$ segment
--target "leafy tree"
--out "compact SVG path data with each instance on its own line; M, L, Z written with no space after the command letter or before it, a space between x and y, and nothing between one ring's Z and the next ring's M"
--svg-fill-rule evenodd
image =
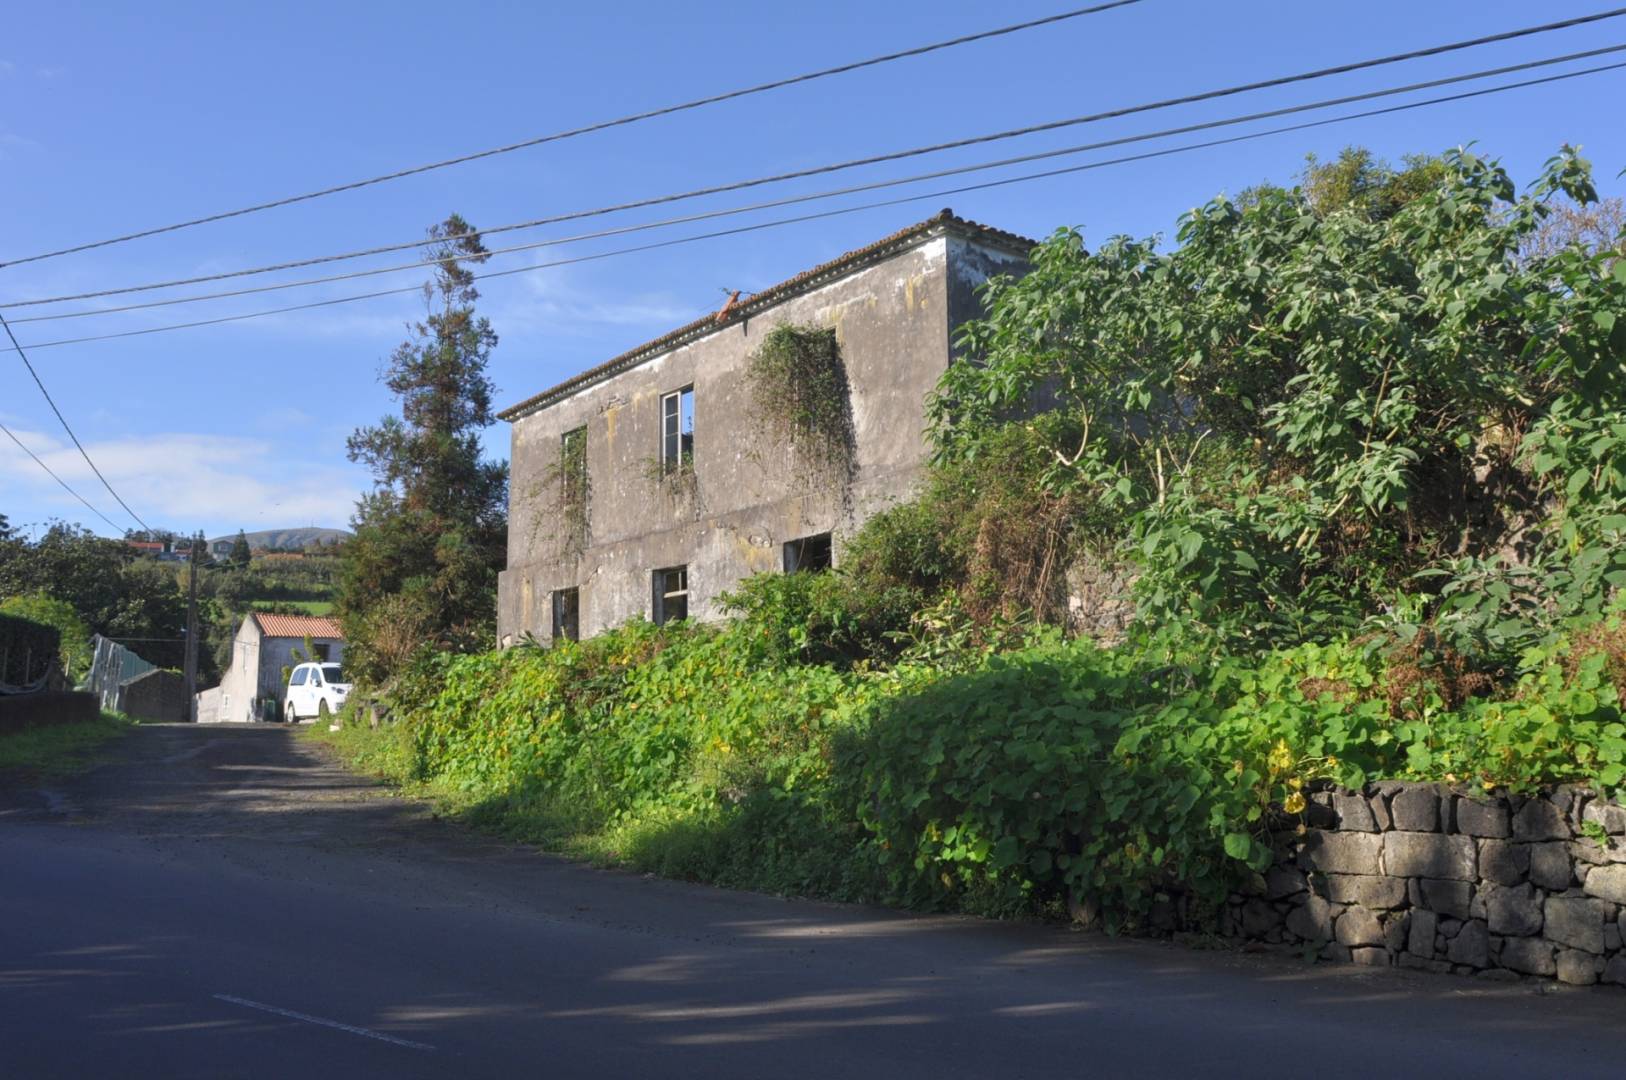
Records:
M17 596L0 601L0 614L13 615L56 628L60 632L61 664L62 670L71 683L77 683L88 672L92 659L91 632L70 604L41 591L30 594Z
M25 543L23 535L12 527L4 514L0 514L0 573L3 573L3 568L23 550Z
M349 457L371 467L376 486L361 499L353 524L355 537L345 545L338 608L347 635L349 663L364 680L385 681L417 650L432 645L464 650L489 643L494 632L495 586L506 544L507 465L481 459L480 432L494 422L491 407L493 388L485 369L498 337L486 319L476 314L472 266L485 261L487 251L473 227L455 214L429 230L428 256L438 262L433 278L423 289L427 313L392 355L382 379L399 401L401 413L354 432L348 442Z
M0 547L0 599L31 595L47 582L52 596L70 605L91 633L127 641L137 654L162 667L181 668L184 658L186 597L172 565L139 558L122 540L103 539L85 529L55 522L36 542ZM214 676L208 653L202 653L204 677ZM206 608L201 614L207 620L213 613Z
M1342 211L1353 211L1374 219L1389 218L1415 199L1435 191L1445 177L1448 167L1445 158L1428 155L1407 155L1398 170L1363 147L1345 147L1334 161L1322 162L1313 154L1307 156L1305 168L1299 178L1303 197L1318 215L1324 216Z
M1013 417L1053 403L1060 413L1031 428L1048 443L1047 486L1110 512L1097 537L1115 542L1135 568L1142 625L1172 627L1243 648L1350 631L1375 618L1412 635L1422 626L1497 665L1571 613L1596 610L1626 577L1620 542L1626 531L1626 269L1577 244L1531 261L1520 256L1561 195L1584 207L1596 200L1587 164L1567 148L1522 197L1497 165L1461 150L1417 166L1401 191L1373 178L1369 160L1349 157L1305 187L1259 189L1245 207L1220 198L1182 218L1175 252L1120 236L1087 253L1076 231L1063 230L1036 250L1030 276L989 283L990 315L962 330L969 358L950 367L932 409L941 459L971 458Z
M252 554L244 532L240 529L233 543L231 553L231 562L239 568L246 568L251 562Z

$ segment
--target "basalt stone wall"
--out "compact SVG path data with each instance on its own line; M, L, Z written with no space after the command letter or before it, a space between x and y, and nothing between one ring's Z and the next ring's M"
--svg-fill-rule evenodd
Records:
M1503 979L1542 977L1583 985L1601 981L1626 985L1626 808L1578 788L1560 788L1538 796L1477 797L1439 785L1379 783L1359 792L1337 789L1311 794L1305 833L1282 836L1277 861L1249 895L1234 895L1225 916L1229 935L1316 951L1325 958L1379 966L1390 965Z

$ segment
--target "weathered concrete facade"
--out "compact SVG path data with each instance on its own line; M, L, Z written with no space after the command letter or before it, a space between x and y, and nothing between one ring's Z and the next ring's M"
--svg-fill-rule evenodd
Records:
M867 247L850 253L639 348L502 412L513 424L508 559L499 587L499 637L505 644L527 631L546 641L552 634L554 592L575 589L578 633L585 637L655 610L655 572L680 567L687 569L687 612L702 619L718 616L718 597L753 572L783 570L786 544L831 533L838 540L877 510L912 494L927 453L923 403L949 362L954 328L980 312L975 288L993 274L1022 271L1033 242L953 217L948 211ZM766 335L783 324L833 328L852 401L852 462L839 483L809 466L793 448L765 436L755 417L745 366ZM662 475L663 397L693 387L693 470ZM585 430L586 528L561 520L559 496L563 438Z

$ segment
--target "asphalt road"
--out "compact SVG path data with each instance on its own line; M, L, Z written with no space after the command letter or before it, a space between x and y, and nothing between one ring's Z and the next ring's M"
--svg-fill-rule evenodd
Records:
M478 837L344 773L280 726L165 726L138 729L100 769L45 791L0 780L0 1075L7 1077L887 1077L1335 1076L1620 1077L1626 1074L1626 993L1613 989L1549 990L1414 973L1305 966L1287 959L1119 941L1054 927L992 924L737 893L591 869Z

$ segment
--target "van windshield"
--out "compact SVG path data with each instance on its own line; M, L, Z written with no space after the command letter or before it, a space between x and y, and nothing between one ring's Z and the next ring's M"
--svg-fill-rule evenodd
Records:
M320 667L324 681L330 684L344 682L341 665L337 664L325 664Z

